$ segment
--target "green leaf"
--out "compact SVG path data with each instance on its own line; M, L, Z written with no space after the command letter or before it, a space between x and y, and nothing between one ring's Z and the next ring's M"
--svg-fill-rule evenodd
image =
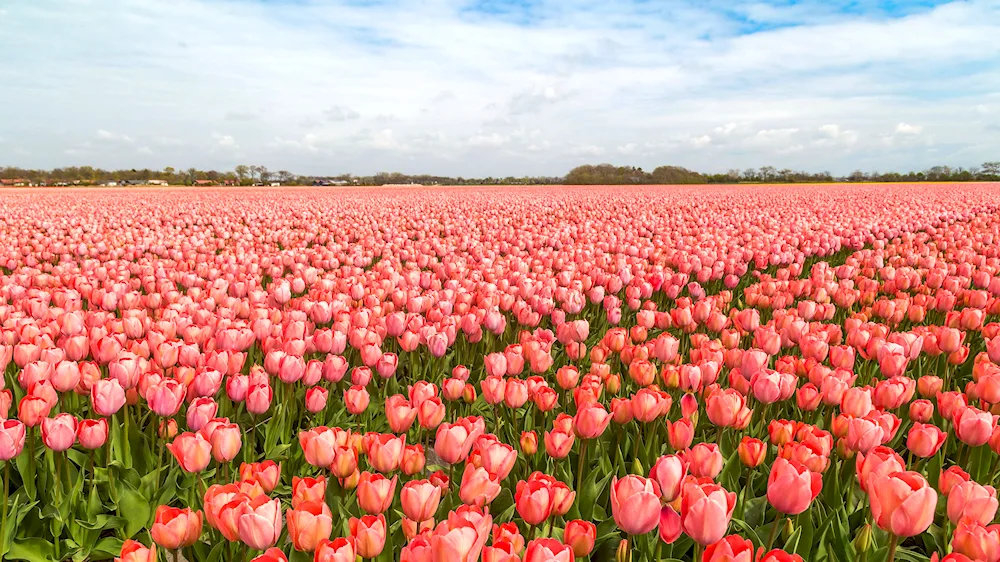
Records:
M126 481L121 481L119 484L119 503L118 501L119 514L126 517L127 521L124 529L126 537L132 537L148 524L152 511L152 507L150 503L133 485Z
M727 460L724 468L717 481L724 487L729 490L737 490L740 488L739 477L743 465L738 456L738 452L734 451Z
M123 541L116 537L104 537L97 542L92 551L92 555L98 555L111 557L118 556L122 550Z
M310 553L298 551L293 549L289 558L289 562L311 562L314 560L313 556L310 556Z
M6 559L11 560L22 560L30 562L52 562L55 560L54 555L54 547L52 543L38 538L30 538L28 539L17 539L12 543L10 551L7 554Z
M37 497L36 485L35 466L29 459L29 455L33 454L33 451L27 451L26 454L17 455L15 463L18 471L21 476L23 487L29 498L33 500Z
M598 482L598 476L600 476L600 472L592 468L583 483L582 489L576 501L580 508L582 519L589 521L594 520L594 508L600 498L611 480L613 473L607 473Z
M811 560L811 552L815 541L813 540L814 534L814 527L809 510L799 517L800 521L797 531L801 531L801 535L794 551L795 554L799 554L805 560Z

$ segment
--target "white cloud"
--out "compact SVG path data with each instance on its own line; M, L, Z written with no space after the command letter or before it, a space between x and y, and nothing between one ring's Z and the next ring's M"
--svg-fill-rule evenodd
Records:
M605 150L598 146L590 145L573 146L569 151L569 154L576 156L600 156L604 154Z
M469 146L478 146L499 147L506 143L508 139L498 133L495 132L490 134L478 134L469 138L467 142Z
M895 133L899 134L908 135L915 135L920 134L923 130L922 126L908 124L904 122L900 122L895 129Z
M703 135L696 138L691 139L691 144L696 148L702 148L709 145L712 141L711 137L707 135Z
M98 129L96 133L96 138L103 141L130 143L135 142L132 138L125 134L117 133L102 129Z
M152 147L142 160L161 165L231 168L237 159L302 173L367 173L394 168L458 175L561 174L582 160L610 152L645 169L672 163L710 172L769 165L846 173L856 168L885 170L928 167L926 148L932 141L944 163L969 167L1000 154L1000 138L982 118L1000 106L1000 6L993 0L952 1L933 8L907 7L908 16L893 15L866 2L848 14L822 2L704 2L634 3L539 0L521 15L476 13L460 0L366 2L325 0L292 3L134 0L37 0L5 4L0 24L0 52L19 54L0 58L0 76L25 76L24 86L0 88L0 117L5 136L32 153L11 164L39 167L62 166L72 150L72 163L131 168L138 152L117 145ZM912 134L897 127L922 127ZM934 80L948 70L949 81Z
M148 155L153 155L153 152L151 148L147 146L142 146L136 149L137 154Z
M234 148L239 148L239 147L234 137L230 135L222 135L215 132L212 136L215 141L217 147L229 149Z

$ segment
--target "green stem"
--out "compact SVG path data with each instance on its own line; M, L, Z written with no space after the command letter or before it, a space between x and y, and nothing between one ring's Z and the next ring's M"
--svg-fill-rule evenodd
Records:
M579 455L577 478L576 486L575 490L578 496L581 493L584 476L585 465L587 453L587 448L588 440L584 439L581 439L581 447Z
M5 532L8 513L9 484L10 474L10 461L4 461L4 490L3 495L2 518L0 521L0 533L3 533L3 536L6 536Z
M775 519L771 530L769 536L764 552L769 552L772 548L772 546L776 537L777 531L781 518L780 513Z
M895 553L898 543L898 536L890 533L890 538L888 550L887 562L894 562Z

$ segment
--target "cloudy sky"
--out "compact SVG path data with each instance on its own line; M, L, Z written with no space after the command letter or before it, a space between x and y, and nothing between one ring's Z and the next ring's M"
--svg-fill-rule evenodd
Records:
M942 1L917 0L3 0L0 11L0 165L205 168L228 169L243 162L306 174L418 172L471 176L561 174L577 164L607 162L645 167L673 164L710 172L766 165L846 174L852 171L924 169L936 164L971 167L1000 157L1000 4L997 0Z

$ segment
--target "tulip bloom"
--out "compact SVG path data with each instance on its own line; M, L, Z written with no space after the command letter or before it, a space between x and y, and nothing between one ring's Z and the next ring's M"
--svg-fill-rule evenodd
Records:
M167 550L176 550L180 548L193 545L200 538L202 527L202 511L194 511L189 508L182 509L161 505L156 510L153 524L150 530L150 535L155 543Z
M459 490L461 500L466 504L482 507L491 503L500 493L502 489L499 478L483 468L478 468L467 463Z
M548 455L556 459L565 458L569 453L572 447L574 439L574 434L568 431L557 429L550 432L545 432L544 437L545 450Z
M446 464L455 464L466 459L476 439L483 433L483 429L477 424L470 423L466 420L460 420L456 424L442 423L437 429L435 443L435 452Z
M589 402L581 406L574 419L574 430L577 436L583 439L594 439L602 435L611 421L611 414L607 412L601 404L593 402Z
M790 461L779 457L774 462L768 479L767 494L768 501L777 511L789 515L796 515L806 510L822 489L822 475L808 470L805 466L795 461Z
M76 442L77 422L76 418L71 414L63 413L51 418L46 417L41 420L41 431L43 441L48 448L57 452L61 452L70 448Z
M874 474L869 477L868 489L873 517L880 528L898 537L909 537L924 533L933 521L938 494L919 473L913 472L895 472L886 475Z
M554 500L551 485L547 482L535 480L519 481L516 488L515 499L516 509L521 518L529 525L536 526L548 519L553 510Z
M750 468L755 468L761 464L765 459L767 452L767 447L761 440L744 436L738 446L738 455L744 465Z
M286 517L288 528L288 535L295 549L300 551L313 552L319 545L320 541L328 539L332 531L332 514L329 507L321 499L299 503L297 507L287 510Z
M3 420L0 424L0 461L9 461L19 455L22 451L24 447L26 434L25 424L18 420Z
M954 532L951 545L955 552L967 556L970 560L993 562L1000 560L1000 525L985 526L975 520L964 520L959 522Z
M356 562L355 542L353 537L346 538L340 537L333 540L321 540L317 546L314 558L314 562Z
M377 515L366 515L360 518L352 517L349 521L350 533L355 542L357 555L363 558L375 558L381 553L385 545L387 530L386 520L384 514Z
M702 562L752 562L754 557L754 547L752 542L738 535L730 535L706 547L702 557Z
M572 520L567 523L563 532L563 540L565 544L571 547L575 556L579 558L589 556L595 545L597 530L596 526L593 522L578 520Z
M196 473L205 469L212 460L212 445L199 433L185 432L176 437L172 442L167 444L166 448L171 452L183 470L190 473Z
M957 438L966 444L974 447L983 445L987 443L996 425L996 416L969 406L956 410L953 420L954 430Z
M665 455L657 459L650 471L649 478L657 483L660 491L661 498L664 502L669 503L673 501L680 495L682 485L687 474L688 468L688 464L684 459L677 455Z
M684 532L696 542L705 546L709 545L718 541L724 536L732 516L736 501L736 494L728 491L718 485L709 483L688 483L683 487L681 509L681 524Z
M325 476L321 476L314 478L305 477L307 478L292 477L292 496L291 505L295 509L299 504L310 501L325 501L326 485L326 480Z
M419 522L428 520L433 518L437 510L441 497L441 489L427 480L414 480L408 482L404 485L400 494L400 501L404 515L409 519Z
M714 443L699 443L683 453L684 459L688 463L691 474L697 477L714 479L721 472L724 462L721 452L718 445Z
M156 562L157 559L155 543L148 548L141 543L130 539L124 542L122 547L120 556L114 559L115 562Z
M529 541L523 562L574 562L574 551L570 546L553 538L542 538Z
M374 474L366 471L361 474L357 489L357 497L359 506L366 512L370 514L384 513L392 503L398 476L394 476L391 480L379 474Z
M82 420L77 427L77 438L81 446L87 449L92 450L102 447L106 442L108 435L109 427L106 419L103 418ZM2 450L2 442L0 442L0 450ZM0 460L2 460L2 453L0 453Z
M281 533L282 525L281 508L279 499L270 500L264 494L253 499L247 504L247 508L239 517L237 523L238 534L241 541L251 548L258 550L263 550L276 544Z
M936 454L940 449L947 438L947 434L934 425L927 424L915 423L912 427L908 435L906 444L908 449L916 455L922 458L927 458Z
M400 437L396 437L391 434L380 434L372 442L368 450L368 460L372 467L377 471L383 473L388 473L397 469L401 461L406 439L404 435Z
M963 481L953 486L948 494L947 509L947 514L952 523L956 524L963 518L974 520L983 525L988 525L995 517L998 507L998 501L996 497L996 490L991 486L984 486L972 481Z
M660 515L660 498L652 480L633 475L629 475L619 480L616 476L612 481L610 496L613 517L617 525L628 535L644 535L658 526Z
M232 461L239 452L242 446L242 432L237 424L221 424L215 428L210 439L212 450L212 454L215 460L220 463Z

